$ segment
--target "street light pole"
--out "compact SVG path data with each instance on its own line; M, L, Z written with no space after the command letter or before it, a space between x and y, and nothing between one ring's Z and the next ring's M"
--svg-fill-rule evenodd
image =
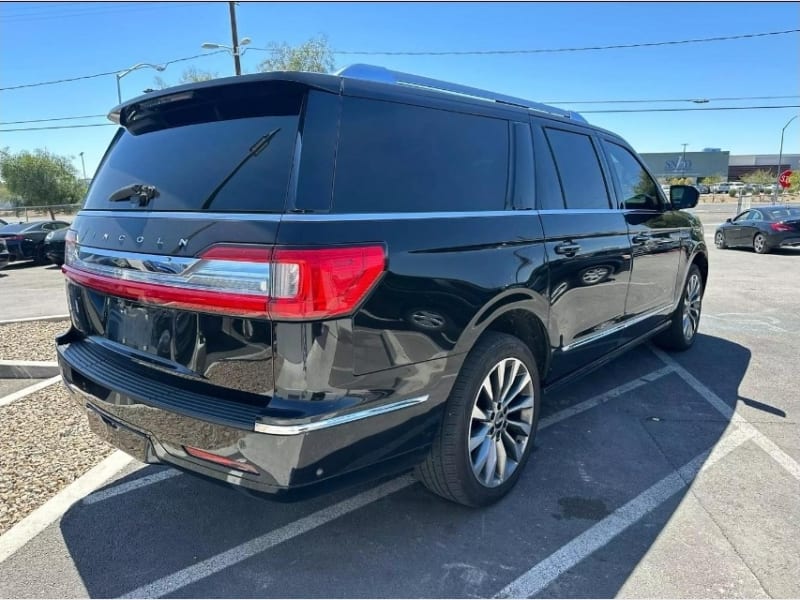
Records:
M232 51L236 76L241 75L241 69L239 47L235 6L235 1L228 1L231 25L232 43Z
M784 135L786 129L792 121L800 116L800 115L795 115L786 123L782 129L779 156L777 167L777 171L776 182L775 188L773 192L773 204L777 203L777 197L778 189L780 186L779 182L780 178L782 158L782 151L783 147Z
M167 67L164 65L158 65L147 63L139 63L127 69L119 72L115 74L117 87L118 103L122 103L121 96L121 89L120 82L123 77L136 70L144 68L151 68L159 72L163 72Z
M84 152L80 152L79 154L81 159L83 176L84 182L86 179L86 175L84 157Z

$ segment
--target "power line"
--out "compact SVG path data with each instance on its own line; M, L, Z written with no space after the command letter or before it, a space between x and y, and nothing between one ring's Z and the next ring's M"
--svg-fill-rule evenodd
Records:
M697 103L704 103L714 101L728 101L761 100L792 99L800 97L800 95L790 95L786 96L762 96L740 97L703 97L679 99L628 99L606 100L565 101L545 101L542 103L554 105L567 104L573 105L582 104L616 104L639 103L671 103L669 102L682 103L690 102Z
M128 67L95 74L56 80L11 86L0 88L0 91L6 91L25 88L29 88L90 79L117 74L126 69ZM158 64L165 66L176 63L191 60L224 52L228 50L218 50L216 51L208 52L191 56L175 59Z
M641 113L664 112L711 111L744 110L778 109L793 108L800 108L800 105L772 105L768 106L723 107L683 108L661 108L639 109L622 109L594 110L580 111L581 114L616 113Z
M44 119L26 120L6 122L0 122L0 125L23 124L31 123L50 122L54 121L75 120L85 119L92 118L104 118L108 115L101 114L99 115L71 116L67 117L43 118Z
M113 123L101 123L99 124L86 124L55 126L35 127L4 129L0 129L0 133L25 131L36 131L47 130L64 129L83 128L94 127L117 126Z
M554 53L635 48L704 43L774 36L800 32L800 28L791 30L723 36L678 40L597 46L539 49L499 50L442 51L334 51L335 54L344 55L399 56L452 56L475 55L502 55L525 54Z
M800 28L790 30L693 39L600 46L519 50L446 51L350 51L334 50L333 53L338 55L407 56L434 56L495 55L554 53L633 48L702 43L774 36L800 32ZM94 74L57 80L3 87L0 90L2 91L51 85L106 76L115 74L125 69L117 70ZM167 65L183 61L190 60L227 51L222 50L171 60L160 64ZM248 47L249 50L273 52L277 49Z

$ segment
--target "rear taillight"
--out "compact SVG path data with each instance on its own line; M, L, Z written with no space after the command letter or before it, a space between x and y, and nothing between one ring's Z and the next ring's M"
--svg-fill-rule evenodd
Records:
M282 320L306 320L338 317L351 313L375 284L385 269L385 249L379 245L315 249L291 249L249 245L214 245L195 259L113 252L92 248L81 248L70 231L67 236L65 275L76 283L101 292L142 302L207 312Z
M774 231L778 232L782 232L793 231L793 227L781 222L776 223L771 223L770 228Z
M259 475L258 469L248 463L241 461L236 461L226 457L222 456L197 448L189 446L184 446L184 449L187 454L193 457L220 465L232 469Z

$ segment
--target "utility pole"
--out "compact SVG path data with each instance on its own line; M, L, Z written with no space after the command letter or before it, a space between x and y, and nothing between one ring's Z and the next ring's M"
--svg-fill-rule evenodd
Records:
M688 145L688 143L683 143L682 146L683 146L682 159L682 169L681 167L682 174L685 180L686 162L686 148Z
M229 7L231 25L232 41L232 52L234 60L235 70L235 75L241 75L241 71L237 25L235 7L235 1L228 1Z
M84 160L84 152L80 152L79 154L81 159L83 175L84 183L86 179L85 163Z
M775 188L773 192L773 196L772 203L776 205L777 201L778 190L780 187L779 183L781 171L782 154L784 138L784 134L786 129L791 123L795 119L800 115L795 115L786 123L782 129L779 155L777 169Z

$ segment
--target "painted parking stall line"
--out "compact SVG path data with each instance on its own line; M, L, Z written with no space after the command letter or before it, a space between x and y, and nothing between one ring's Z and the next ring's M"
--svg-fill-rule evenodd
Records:
M673 368L680 377L702 397L727 419L749 433L755 443L797 480L800 480L800 464L781 449L773 442L753 426L715 393L696 378L669 355L663 351L656 348L652 348L653 353L668 366Z
M732 432L728 434L713 448L702 453L652 486L599 522L572 540L509 584L493 597L498 598L527 598L540 592L567 571L575 566L594 552L605 546L625 530L658 507L674 495L690 485L692 481L700 472L712 466L735 449L753 437L752 433L736 427Z
M166 469L153 474L149 475L95 492L83 499L82 504L89 505L104 501L119 495L153 484L161 482L182 474L181 472L173 469Z

